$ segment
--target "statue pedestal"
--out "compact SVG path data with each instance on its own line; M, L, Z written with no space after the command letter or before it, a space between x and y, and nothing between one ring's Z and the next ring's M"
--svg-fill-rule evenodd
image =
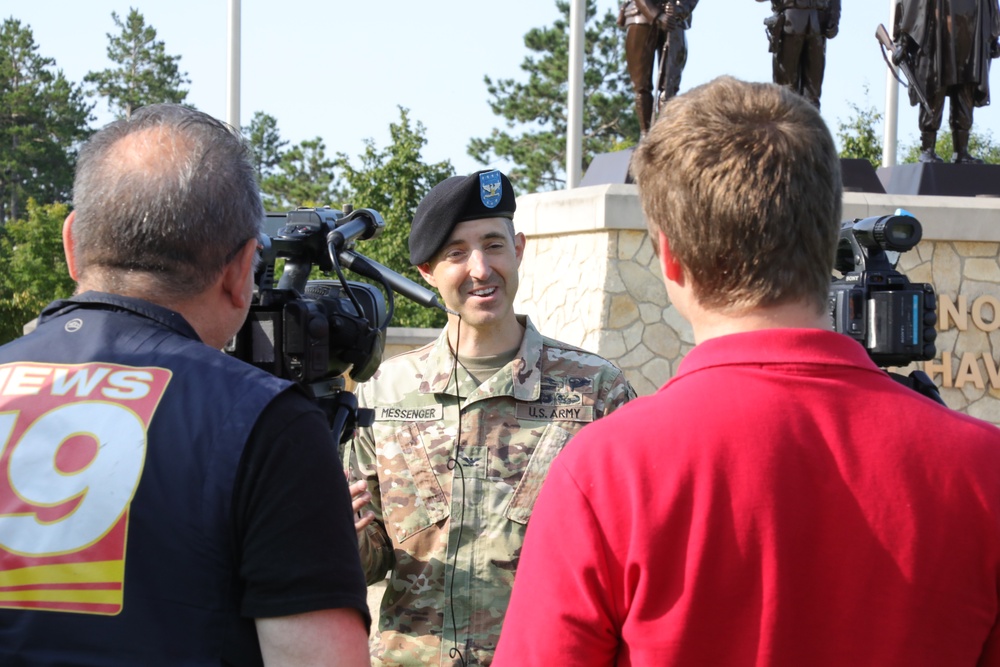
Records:
M982 164L919 163L880 168L877 173L888 194L909 195L957 196L1000 196L1000 165Z
M612 184L630 184L634 182L628 170L633 149L629 148L620 151L596 154L581 180L579 187ZM884 194L886 191L875 170L867 160L842 158L841 168L844 190L850 192L863 192Z
M631 184L633 181L628 171L633 149L630 148L613 152L596 154L587 169L581 180L579 187L607 184Z
M847 158L841 158L841 171L843 187L845 192L860 192L885 194L885 190L873 166L867 159Z

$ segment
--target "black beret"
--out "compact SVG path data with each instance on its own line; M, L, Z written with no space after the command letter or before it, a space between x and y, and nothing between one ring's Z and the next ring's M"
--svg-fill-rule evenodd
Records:
M418 265L429 261L448 239L456 224L465 221L496 217L512 219L516 207L513 189L507 177L498 170L485 170L466 176L451 177L434 186L419 203L412 222L408 241L411 265Z

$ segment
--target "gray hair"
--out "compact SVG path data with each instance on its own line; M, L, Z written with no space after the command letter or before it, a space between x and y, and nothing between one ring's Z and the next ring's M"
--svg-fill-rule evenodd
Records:
M202 112L181 105L157 104L137 109L129 119L114 121L92 137L80 151L73 191L75 214L72 232L79 278L95 273L102 288L123 292L133 276L146 275L165 299L185 298L203 291L247 242L261 233L264 211L248 146L236 130Z

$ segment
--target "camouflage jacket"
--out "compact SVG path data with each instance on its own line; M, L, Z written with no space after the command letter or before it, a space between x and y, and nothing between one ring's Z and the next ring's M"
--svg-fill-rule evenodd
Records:
M355 477L367 479L376 520L360 538L361 555L369 585L380 581L391 571L372 648L373 665L460 665L451 649L463 650L468 665L490 665L507 605L526 527L538 492L553 458L579 429L636 396L619 369L601 357L544 337L524 318L519 318L526 331L516 358L479 386L461 367L457 368L444 331L436 342L388 360L358 391L359 405L375 409L374 427L360 429L344 456Z

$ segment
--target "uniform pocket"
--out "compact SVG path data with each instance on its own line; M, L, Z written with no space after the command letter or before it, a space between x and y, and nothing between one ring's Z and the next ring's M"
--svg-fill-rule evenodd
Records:
M553 460L578 429L579 425L572 431L566 429L563 425L554 422L547 425L531 455L523 475L512 495L505 511L505 515L509 520L522 524L527 524L539 492Z
M399 449L395 452L386 447L382 453L385 481L380 484L385 522L399 543L441 521L449 516L449 505L436 475L427 451L421 440L417 423L407 423L392 438Z

